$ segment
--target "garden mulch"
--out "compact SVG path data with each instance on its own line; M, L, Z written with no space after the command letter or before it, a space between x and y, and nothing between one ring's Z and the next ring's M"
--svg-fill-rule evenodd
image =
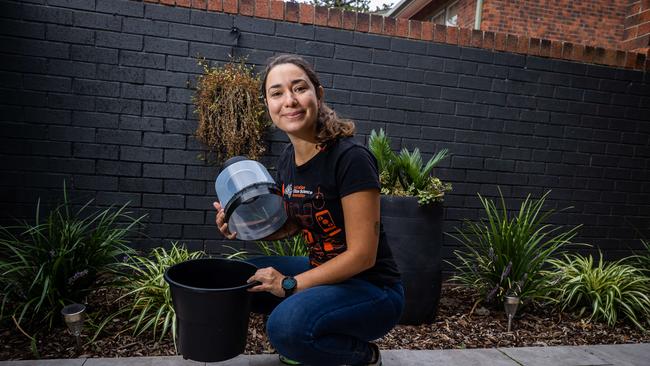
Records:
M414 349L418 350L437 349L509 347L641 343L650 342L650 332L644 332L629 324L621 323L612 328L600 323L590 323L572 314L552 312L549 308L527 307L514 319L512 332L506 332L506 319L502 309L488 309L480 305L472 311L475 297L469 289L444 285L437 318L433 324L414 326L399 325L377 342L381 349ZM50 331L42 331L37 335L39 356L45 358L162 356L176 355L173 342L169 340L157 341L149 334L136 337L125 333L113 335L125 326L125 319L114 319L94 342L88 343L90 330L82 336L82 341L87 343L80 352L75 351L74 340L63 324ZM12 325L0 330L0 360L34 359L28 338ZM274 352L265 334L264 318L252 313L246 353L257 354ZM88 298L88 308L115 311L118 305L114 300L118 294L103 290Z

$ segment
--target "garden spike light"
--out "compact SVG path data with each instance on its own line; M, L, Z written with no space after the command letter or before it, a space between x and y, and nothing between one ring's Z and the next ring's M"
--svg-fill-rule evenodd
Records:
M505 296L504 301L504 308L508 319L507 330L509 333L511 330L511 324L517 310L518 306L520 303L520 298L516 296Z
M83 327L85 311L86 307L82 304L75 303L66 306L61 310L64 320L70 331L75 337L76 341L77 350L81 349L80 340L80 335Z

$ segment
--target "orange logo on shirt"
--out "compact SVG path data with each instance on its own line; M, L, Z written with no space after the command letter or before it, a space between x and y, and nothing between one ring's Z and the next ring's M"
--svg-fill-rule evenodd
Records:
M315 216L317 222L321 228L324 232L328 233L336 229L338 229L337 228L332 218L332 216L329 210L324 210L316 213Z

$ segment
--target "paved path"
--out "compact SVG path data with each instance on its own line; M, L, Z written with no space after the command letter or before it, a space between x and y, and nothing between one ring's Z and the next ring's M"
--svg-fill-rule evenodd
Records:
M410 350L392 350L382 351L385 366L437 365L446 366L604 366L612 365L621 366L650 366L650 343L641 344L545 347L500 348L490 349L414 351ZM11 361L0 362L0 366L29 366L33 365L54 366L197 366L206 364L182 359L180 356L172 357L97 358L46 360ZM276 355L255 355L249 356L241 355L233 359L218 363L210 363L206 365L249 366L282 366Z

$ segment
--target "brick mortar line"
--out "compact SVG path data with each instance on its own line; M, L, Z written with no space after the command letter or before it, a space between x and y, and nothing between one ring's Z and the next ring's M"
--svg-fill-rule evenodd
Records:
M636 13L630 14L631 15L626 15L626 17L624 18L628 18L632 17L637 16L646 12L650 11L650 7L649 9L640 10Z
M644 53L590 46L582 44L531 37L499 32L476 30L469 28L450 27L414 20L408 20L367 13L359 13L315 6L303 3L297 4L273 0L129 0L133 1L209 11L303 24L310 24L345 30L416 40L421 40L496 51L502 51L593 64L643 71L650 71L650 58ZM256 6L265 2L266 6L260 8ZM414 30L420 30L419 34L410 34Z
M626 39L622 42L633 41L639 38L648 37L650 36L650 32L649 34L645 34L631 38ZM650 44L647 46L650 47Z
M637 28L643 25L650 23L650 19L649 21L628 26L629 27L624 28L624 30L628 30L633 28Z

